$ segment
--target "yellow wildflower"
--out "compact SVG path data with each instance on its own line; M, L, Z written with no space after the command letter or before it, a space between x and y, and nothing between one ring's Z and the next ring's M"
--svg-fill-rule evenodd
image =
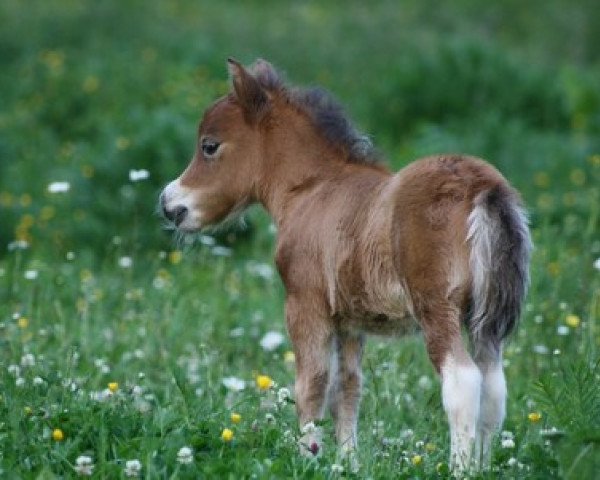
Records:
M0 206L7 207L8 207L12 206L13 202L13 195L8 192L0 192Z
M27 328L29 324L29 320L25 317L20 317L17 322L18 327L22 329L23 329Z
M88 178L88 179L93 177L95 172L95 170L93 166L86 164L81 167L81 172L83 176L83 177Z
M84 80L82 86L83 91L86 93L90 94L94 92L99 89L100 83L100 82L98 78L92 75L88 75Z
M226 428L222 430L221 436L222 440L226 442L230 442L233 438L234 436L234 432L230 429Z
M295 355L293 351L286 351L283 356L284 362L287 363L294 363L295 361Z
M542 417L542 415L538 412L530 412L528 416L529 421L533 423L537 423Z
M411 459L411 463L416 466L417 466L422 463L422 456L420 455L414 455Z
M25 405L24 410L25 415L30 416L32 413L32 408L28 406L26 406Z
M131 141L127 138L122 136L120 136L116 139L115 144L118 150L126 150L131 145Z
M31 195L27 194L22 194L19 201L21 206L23 207L27 207L32 204L32 199Z
M257 387L261 390L267 390L273 385L273 381L269 376L265 375L258 375L256 378L256 383Z
M63 440L64 438L64 434L62 430L58 428L57 428L53 430L52 435L52 439L57 442L59 442Z
M232 423L236 424L240 423L242 416L238 413L232 412L230 418L232 422Z
M560 273L560 266L558 262L550 262L547 266L547 270L549 274L553 277L557 277Z
M573 184L577 186L582 186L584 185L586 181L586 177L585 172L581 169L575 169L571 171L570 175L570 179Z
M436 445L430 442L425 444L425 450L429 453L430 453L436 450Z
M177 250L176 250L169 253L169 262L174 265L176 265L180 263L182 259L183 256L181 251Z
M108 383L108 389L113 393L115 393L119 388L119 384L116 382L112 382Z
M550 184L550 177L548 173L544 172L537 172L534 176L534 184L539 187L543 188L547 188Z
M569 327L576 328L580 325L581 322L580 317L574 314L570 314L566 316L565 322Z

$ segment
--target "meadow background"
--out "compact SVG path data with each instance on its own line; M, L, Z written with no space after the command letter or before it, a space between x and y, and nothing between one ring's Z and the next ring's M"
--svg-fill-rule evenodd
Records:
M98 478L325 478L447 478L448 433L436 377L418 337L394 341L370 340L364 360L365 384L359 428L361 469L354 475L336 454L330 435L321 458L311 462L297 456L295 442L298 435L293 402L278 397L279 388L293 388L293 360L283 321L283 289L271 262L275 232L261 208L250 209L244 226L177 245L156 214L156 200L161 187L180 173L193 153L197 123L204 108L229 89L224 59L231 55L246 63L263 56L282 69L297 84L319 84L333 91L396 169L420 156L442 152L464 152L487 158L521 191L530 212L534 243L531 289L519 329L507 348L505 361L510 393L505 431L495 444L492 471L481 478L593 478L600 469L600 230L600 10L595 1L478 1L284 2L3 0L0 9L0 478L67 478L89 473Z

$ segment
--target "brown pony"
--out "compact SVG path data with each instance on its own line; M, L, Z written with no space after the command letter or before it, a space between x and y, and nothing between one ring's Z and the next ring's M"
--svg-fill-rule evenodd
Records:
M231 58L228 63L234 90L208 108L200 124L196 152L187 169L162 192L160 200L164 214L182 232L192 232L216 224L255 202L260 202L273 217L278 229L276 264L286 289L286 321L296 356L296 403L302 434L300 450L307 455L316 455L320 448L320 432L313 422L321 418L328 404L333 415L337 441L344 452L352 452L357 446L356 426L361 384L361 359L365 334L396 335L409 330L416 321L422 329L428 354L441 379L443 403L451 427L451 465L457 470L490 465L490 441L505 417L506 384L502 364L502 342L516 325L527 286L531 244L527 223L518 195L497 170L480 159L459 155L441 155L418 160L394 175L379 163L368 138L357 132L338 105L321 89L296 89L286 86L270 64L260 59L248 70ZM461 336L461 327L466 326L471 346L470 353Z

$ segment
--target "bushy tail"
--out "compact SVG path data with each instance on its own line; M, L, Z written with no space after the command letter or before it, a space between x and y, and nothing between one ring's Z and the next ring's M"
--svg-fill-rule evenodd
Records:
M480 193L475 199L473 209L468 218L468 228L467 239L470 244L470 267L472 278L472 305L468 322L475 355L497 355L502 342L516 326L529 282L529 263L532 246L526 215L517 198L516 194L506 186L501 185Z

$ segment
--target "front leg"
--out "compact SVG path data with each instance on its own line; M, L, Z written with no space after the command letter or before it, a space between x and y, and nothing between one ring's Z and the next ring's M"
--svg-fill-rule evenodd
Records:
M361 363L364 341L364 335L357 335L341 333L336 337L333 363L334 369L329 398L331 412L335 422L336 438L341 451L345 455L356 450L357 446L357 421L361 390L362 377L361 372Z
M322 435L320 427L315 426L315 422L323 418L327 397L327 390L330 378L330 363L332 343L332 323L324 308L319 308L319 303L312 299L288 298L286 302L286 315L289 334L295 351L296 371L295 391L296 395L296 405L302 436L300 440L300 452L306 456L316 456L322 448Z

